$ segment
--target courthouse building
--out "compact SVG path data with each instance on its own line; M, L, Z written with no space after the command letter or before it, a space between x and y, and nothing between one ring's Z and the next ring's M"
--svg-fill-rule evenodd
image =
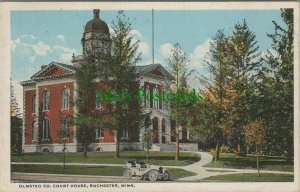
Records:
M58 129L66 129L68 133L66 140L66 151L72 152L81 151L82 146L75 137L76 125L71 124L67 121L61 121L60 116L74 116L76 112L76 107L74 104L74 98L76 94L76 80L75 78L76 68L80 66L80 62L83 57L83 55L74 55L70 59L73 65L55 62L54 61L42 66L29 80L21 82L23 89L23 99L24 105L23 114L23 152L62 152L62 147L58 133ZM151 121L151 128L153 132L153 150L160 150L164 145L171 145L176 139L171 135L175 126L170 120L170 114L169 103L155 100L146 100L145 97L142 103L144 113L149 113ZM98 59L110 53L111 40L108 26L99 16L99 10L94 10L94 18L86 23L81 43L83 48L83 54L92 54ZM150 64L142 66L136 66L136 70L140 87L145 90L147 94L162 94L162 92L167 90L167 87L171 80L169 72L160 64ZM95 142L89 146L90 150L99 151L115 151L115 139L114 130L104 127L99 127L95 129ZM120 147L121 150L143 150L142 138L144 127L139 131L129 129L125 127L121 133L122 135ZM180 138L183 143L188 141L189 137L187 128L180 128ZM95 110L99 110L103 107L95 94ZM95 81L96 87L101 88L103 83L99 79Z

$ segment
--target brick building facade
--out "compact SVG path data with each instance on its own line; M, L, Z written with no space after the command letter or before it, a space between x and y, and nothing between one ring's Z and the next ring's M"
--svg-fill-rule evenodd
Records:
M41 152L45 151L56 152L62 151L62 147L58 133L59 129L67 129L68 133L66 140L66 150L70 152L82 151L82 146L77 140L74 134L76 130L76 126L60 119L61 116L72 116L76 115L76 108L74 104L74 98L76 95L76 82L75 78L76 68L80 66L80 62L83 57L82 55L73 55L71 59L72 65L55 62L42 66L41 69L28 80L22 82L24 107L23 112L23 152ZM99 10L94 10L94 18L86 24L82 40L83 54L92 54L100 59L110 52L111 41L109 29L106 23L99 18ZM144 113L150 113L151 125L153 132L153 143L170 143L175 141L171 136L171 129L169 103L161 101L149 100L144 99L142 102ZM145 89L147 94L157 93L161 95L163 91L168 91L168 86L171 80L169 72L160 64L152 64L143 66L136 66L136 70L140 87ZM115 151L115 139L114 130L103 127L95 130L95 142L90 146L90 150L101 151ZM120 145L120 150L143 150L142 136L145 129L137 130L125 128L122 132L123 139ZM187 141L189 133L186 128L182 128L180 137L183 141ZM99 80L95 80L95 91L103 86L103 82ZM95 109L100 109L102 107L100 102L99 104L95 93Z

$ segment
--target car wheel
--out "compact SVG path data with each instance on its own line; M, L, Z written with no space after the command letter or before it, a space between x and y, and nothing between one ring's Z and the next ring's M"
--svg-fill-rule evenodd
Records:
M167 171L162 174L162 178L164 181L168 181L170 179L170 175Z
M148 176L150 181L156 181L158 178L158 171L153 170L149 172Z
M126 169L123 174L124 177L129 180L130 179L132 178L132 174L131 170L127 169Z

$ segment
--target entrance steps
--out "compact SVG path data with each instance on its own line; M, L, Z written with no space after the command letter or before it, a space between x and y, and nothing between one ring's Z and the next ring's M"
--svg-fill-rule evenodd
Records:
M152 151L176 151L176 144L174 143L154 143L152 146ZM180 151L198 151L198 144L196 143L180 143L179 146Z
M157 151L175 151L176 149L176 144L172 143L164 144L160 143L156 143L152 145L153 152L154 150Z

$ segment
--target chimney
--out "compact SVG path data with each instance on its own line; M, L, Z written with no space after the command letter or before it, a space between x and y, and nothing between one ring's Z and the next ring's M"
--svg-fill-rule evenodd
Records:
M93 10L94 14L94 18L99 18L100 9L99 11L99 9L95 9Z

